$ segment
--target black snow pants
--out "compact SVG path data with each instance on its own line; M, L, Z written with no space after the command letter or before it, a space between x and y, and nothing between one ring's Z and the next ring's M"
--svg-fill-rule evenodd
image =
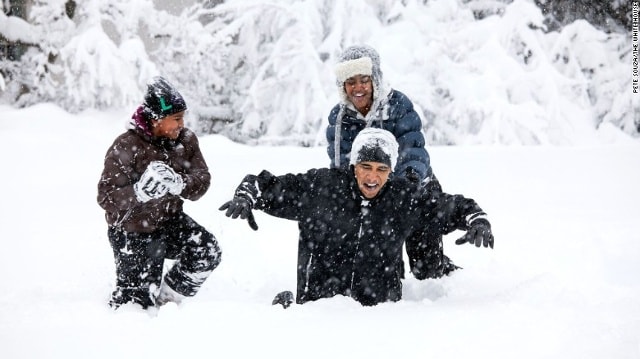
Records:
M131 302L140 304L144 308L154 305L155 299L153 291L160 287L162 278L164 259L175 259L174 265L169 269L164 278L166 284L175 291L185 296L194 296L212 271L217 267L221 259L221 251L214 236L185 213L180 214L164 223L164 225L151 233L141 233L127 232L116 226L109 226L108 235L114 256L116 268L116 288L112 295L110 305L116 308L125 303Z
M429 226L419 231L413 233L411 237L405 242L406 250L409 261L410 269L415 278L422 280L429 278L438 278L448 274L459 267L455 266L451 260L443 253L442 235L436 226L432 227Z
M443 234L438 223L426 223L423 228L413 233L405 242L405 247L409 261L410 269L415 278L422 280L429 278L438 278L448 274L459 267L455 266L447 256L443 252ZM430 193L442 193L442 188L434 174L432 179L424 185Z

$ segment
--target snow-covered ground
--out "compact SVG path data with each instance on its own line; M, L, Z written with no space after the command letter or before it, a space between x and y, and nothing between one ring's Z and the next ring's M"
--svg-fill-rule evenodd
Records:
M201 145L213 175L212 189L198 202L187 202L186 211L218 237L224 258L197 296L178 306L171 304L152 314L130 307L113 312L106 304L114 282L114 268L102 211L96 203L96 187L106 149L121 131L129 112L87 112L73 116L48 104L20 110L0 106L1 199L0 204L1 281L0 302L0 357L5 358L391 358L640 358L640 230L640 143L622 137L607 146L553 147L430 147L433 166L446 191L474 198L489 213L496 239L495 250L453 244L460 232L445 238L445 251L463 270L443 279L422 281L409 278L404 281L404 301L365 308L348 298L338 297L284 309L270 305L274 295L281 290L295 290L297 228L294 223L256 213L260 230L254 233L244 221L227 219L219 209L245 174L267 169L279 174L324 166L328 162L324 148L252 147L235 144L220 136L201 137Z

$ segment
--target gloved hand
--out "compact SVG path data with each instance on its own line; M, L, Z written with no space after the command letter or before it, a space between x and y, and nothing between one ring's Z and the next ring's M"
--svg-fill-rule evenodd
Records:
M487 219L479 218L474 220L469 224L469 228L466 234L460 238L455 241L456 245L467 243L475 244L478 248L481 244L485 247L489 247L493 248L494 244L494 239L493 235L491 231L491 227L490 223Z
M181 176L173 170L173 168L163 162L159 161L154 161L149 164L162 178L162 183L168 188L168 192L174 195L180 195L184 188L185 184Z
M271 305L281 304L285 310L287 308L296 300L294 300L294 296L292 292L290 291L285 291L278 293L274 298Z
M419 174L413 168L409 167L410 168L407 168L404 174L407 179L412 182L417 184L418 183L422 182L421 181Z
M222 211L226 210L225 216L235 219L238 218L239 215L241 219L247 219L250 227L254 230L258 230L258 226L253 215L252 211L253 205L251 201L244 196L240 196L236 195L232 200L227 202L218 209Z
M168 192L168 188L164 184L163 178L154 167L152 162L147 167L145 171L140 178L133 186L135 195L139 202L145 203L152 199L162 198Z

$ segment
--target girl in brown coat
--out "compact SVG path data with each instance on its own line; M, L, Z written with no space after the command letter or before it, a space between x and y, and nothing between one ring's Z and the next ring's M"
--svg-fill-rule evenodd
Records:
M115 259L116 271L116 288L112 294L110 304L114 309L125 303L138 303L144 308L164 304L169 301L180 302L183 298L195 295L205 280L220 262L221 252L216 239L213 235L183 212L183 198L195 201L202 197L209 188L211 176L200 149L196 134L184 127L185 101L177 90L162 77L156 77L148 86L143 103L133 115L126 132L116 138L105 156L104 169L98 185L98 203L106 212L105 216L108 224L108 235ZM164 258L177 260L162 279Z

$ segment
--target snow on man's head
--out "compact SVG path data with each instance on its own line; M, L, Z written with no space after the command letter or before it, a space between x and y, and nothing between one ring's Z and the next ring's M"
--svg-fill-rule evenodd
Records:
M144 99L144 112L148 119L160 119L173 114L186 110L187 108L186 104L182 96L173 85L171 85L165 78L158 76L152 79L148 84Z
M355 138L352 147L350 157L350 164L354 165L361 162L375 162L384 163L390 166L392 171L395 167L397 162L399 146L393 134L385 130L377 128L364 128Z

